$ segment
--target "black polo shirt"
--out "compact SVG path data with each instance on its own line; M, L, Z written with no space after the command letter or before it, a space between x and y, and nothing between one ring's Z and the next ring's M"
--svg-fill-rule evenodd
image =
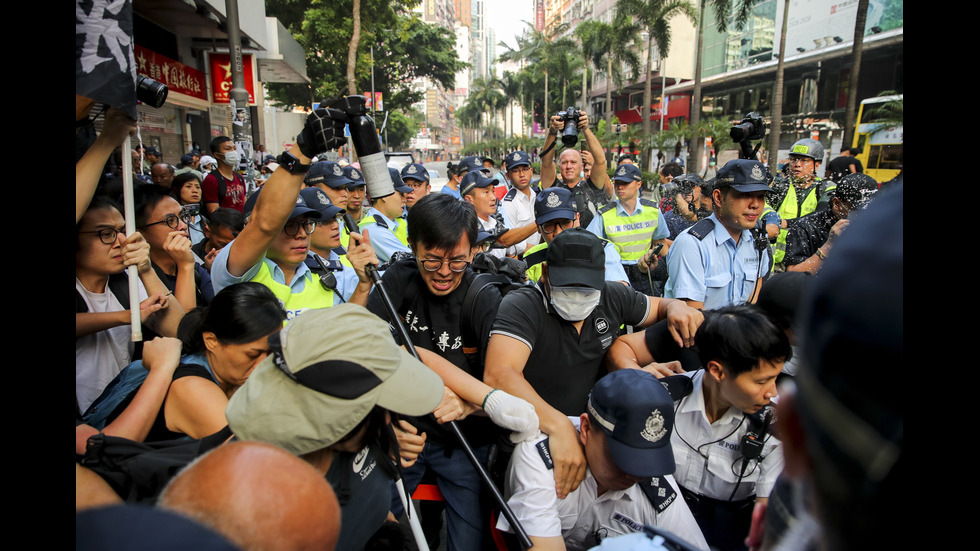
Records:
M548 404L569 416L579 415L585 411L588 393L601 375L605 374L602 363L606 352L618 335L621 325L639 325L649 316L649 298L618 282L606 282L599 304L584 322L580 335L571 322L563 320L547 303L542 291L536 287L521 288L508 293L500 304L491 334L501 334L521 341L532 350L522 375L534 389Z

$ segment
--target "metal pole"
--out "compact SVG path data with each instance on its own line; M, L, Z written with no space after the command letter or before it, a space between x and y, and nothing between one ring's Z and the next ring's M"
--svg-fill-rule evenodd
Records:
M237 0L225 0L227 17L227 28L232 86L229 96L229 100L231 116L232 138L238 148L242 149L242 162L248 168L245 175L247 191L254 190L254 181L252 135L251 119L248 93L245 87L238 4Z

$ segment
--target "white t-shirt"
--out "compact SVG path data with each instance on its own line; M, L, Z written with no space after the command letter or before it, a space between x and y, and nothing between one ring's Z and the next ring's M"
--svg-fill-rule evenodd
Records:
M130 363L134 348L130 338L131 326L126 324L76 339L76 397L80 410L83 414L91 403L98 397L117 374ZM76 277L76 290L82 297L90 313L114 312L128 309L128 305L122 306L107 286L104 293L93 293L86 290ZM148 297L141 280L139 286L139 295L141 301Z

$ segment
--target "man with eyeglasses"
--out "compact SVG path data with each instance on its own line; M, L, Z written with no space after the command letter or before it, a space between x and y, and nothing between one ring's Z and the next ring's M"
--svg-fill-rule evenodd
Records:
M181 217L182 208L173 197L155 186L141 186L134 190L134 209L137 227L149 244L151 265L159 277L186 311L209 304L214 296L211 276L193 252L187 225Z
M460 426L479 459L485 462L489 444L497 437L492 422L520 432L515 441L533 435L538 423L529 404L481 382L483 355L500 296L496 287L492 286L474 295L470 309L462 307L476 275L469 267L478 233L477 216L473 207L446 194L430 194L418 201L408 214L408 237L414 257L393 262L384 275L383 285L424 363L439 374L447 387L446 400L435 412L438 423L427 417L411 418L402 421L398 430L405 484L412 493L428 468L435 472L438 485L446 498L448 550L481 549L483 526L487 518L480 504L481 481L451 432L439 423L457 416L462 418L482 408L492 419L473 417L461 421ZM369 298L366 308L386 321L390 319L379 292L374 291ZM392 500L392 511L398 516L402 509L396 493Z
M310 209L299 195L303 182L303 178L310 169L311 159L329 149L336 148L344 144L342 120L347 116L333 109L321 108L311 113L293 148L278 157L277 162L279 166L267 182L248 199L245 206L247 224L237 238L219 252L212 265L212 278L216 294L225 287L245 281L254 281L267 285L285 306L288 321L308 309L325 308L333 305L332 293L323 288L305 264L310 245L310 237L322 215L316 210Z
M340 248L342 218L345 210L333 204L323 189L313 188L306 188L299 193L307 207L319 211L321 218L310 240L310 254L306 261L307 266L320 278L321 285L332 293L334 298L334 305L344 302L349 302L365 306L373 283L365 271L366 264L378 265L378 261L369 240L358 233L350 234L350 238L356 244L351 249ZM345 256L352 265L343 264L338 253L338 248L345 251Z
M772 182L770 192L767 196L767 204L772 206L782 220L774 248L774 260L776 264L783 262L785 255L788 226L786 221L804 216L820 210L827 210L837 185L834 181L821 179L816 174L825 155L824 146L817 140L806 138L798 141L792 146L789 156L789 178L779 178Z
M546 259L548 245L563 231L570 228L579 227L579 218L574 197L571 191L565 188L553 187L543 191L537 195L534 206L535 220L542 242L528 249L523 258L527 265L526 274L529 280L537 282L540 278L543 264ZM604 241L605 263L605 280L628 284L628 279L619 255L612 243Z

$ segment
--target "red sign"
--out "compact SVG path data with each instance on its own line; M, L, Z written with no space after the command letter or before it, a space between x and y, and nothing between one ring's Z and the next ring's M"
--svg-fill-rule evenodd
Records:
M537 0L535 13L536 17L535 22L535 29L539 31L543 31L545 26L545 4L544 0Z
M151 78L167 85L170 91L179 93L206 101L206 94L205 73L168 58L135 44L134 51L138 74Z
M232 89L231 66L229 53L216 53L212 52L209 57L212 93L212 103L229 103L230 90ZM254 82L251 54L243 54L243 66L245 87L249 95L249 103L255 105Z
M361 93L365 98L365 105L368 110L373 108L378 111L383 111L383 92L376 92L375 91L373 101L371 93L366 91ZM376 105L376 107L372 106Z

